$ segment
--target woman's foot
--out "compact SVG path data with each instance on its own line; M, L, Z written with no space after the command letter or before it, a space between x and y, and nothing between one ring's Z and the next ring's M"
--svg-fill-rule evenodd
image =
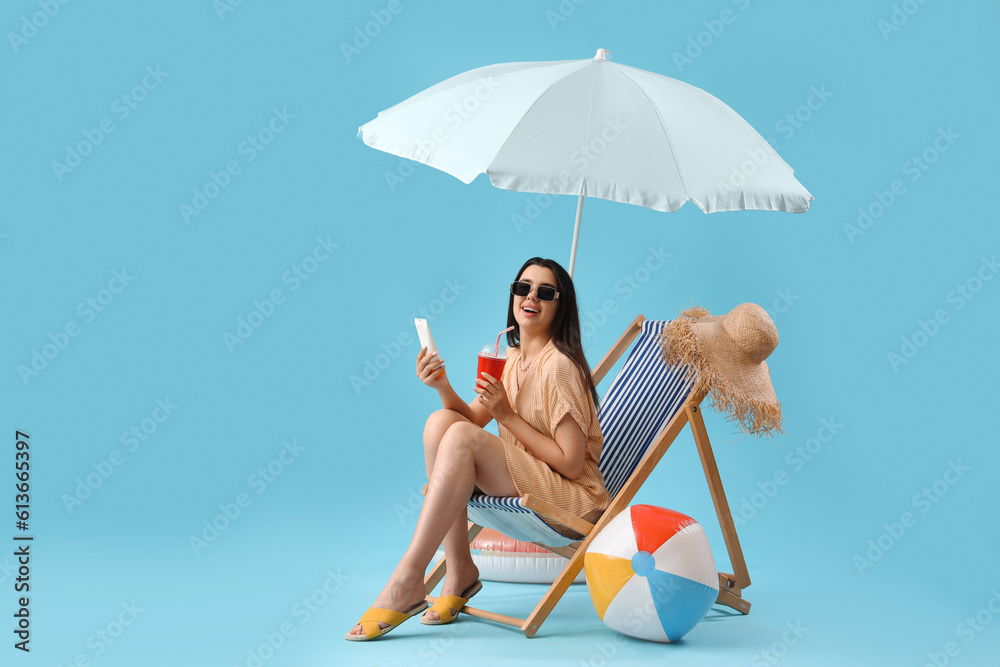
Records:
M405 611L412 608L426 597L426 591L422 577L418 574L414 576L393 576L371 606L376 609L380 608L406 612ZM365 635L364 630L359 622L348 634L353 635ZM383 630L391 626L385 623L379 622L379 627Z
M448 595L460 596L479 579L479 568L470 560L466 566L454 567L452 563L448 562L448 568L444 583L442 587L440 597ZM437 611L431 609L424 613L422 620L433 623L439 622L441 618ZM453 615L458 613L459 609L452 609Z

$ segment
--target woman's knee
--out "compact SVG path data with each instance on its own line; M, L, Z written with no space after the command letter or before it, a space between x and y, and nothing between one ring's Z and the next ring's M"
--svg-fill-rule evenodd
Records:
M474 471L476 464L476 440L475 431L482 431L470 422L454 422L442 437L437 448L432 471L429 471L429 478L432 483L436 481L452 479L461 471Z
M459 438L463 439L474 438L484 431L482 428L463 418L463 420L451 424L447 430L446 435L450 438Z
M479 436L483 433L483 429L466 420L467 421L458 421L451 424L441 438L440 445L440 450L460 450L473 452L479 441Z
M448 430L442 440L438 459L444 465L451 465L474 470L477 488L490 495L517 495L517 489L510 477L507 467L503 444L500 439L471 422L453 424Z
M425 448L437 448L446 432L455 424L463 421L469 423L465 417L456 411L448 409L441 409L432 413L428 418L425 424L423 437Z

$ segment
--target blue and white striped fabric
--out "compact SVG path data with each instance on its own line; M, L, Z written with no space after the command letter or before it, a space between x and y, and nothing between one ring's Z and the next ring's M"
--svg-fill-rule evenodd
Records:
M666 321L647 321L642 323L642 328L625 363L601 403L599 417L604 439L600 467L607 488L612 497L619 492L657 435L684 403L692 387L691 381L684 381L684 369L663 364L658 337ZM533 512L521 506L519 498L476 495L468 503L469 519L479 525L495 529L517 540L542 543L551 546L565 546L577 541L559 534Z
M525 542L538 542L550 546L565 546L577 541L559 534L533 512L520 505L520 497L494 497L483 495L476 495L468 502L468 515L470 520L479 525L497 530L510 537Z
M599 417L604 441L600 464L606 487L613 498L619 492L659 432L683 405L693 385L693 381L685 379L686 368L664 364L661 354L659 335L666 321L646 321L642 325L642 329L626 362L601 402Z

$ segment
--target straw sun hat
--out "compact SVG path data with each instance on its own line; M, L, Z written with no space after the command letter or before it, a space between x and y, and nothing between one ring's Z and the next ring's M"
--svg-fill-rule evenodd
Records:
M714 409L729 414L730 419L740 424L746 434L773 436L772 430L781 433L781 408L771 384L769 370L765 360L778 345L778 336L775 326L763 308L754 303L742 303L723 316L711 316L705 308L695 307L683 311L679 317L667 323L660 335L660 343L666 363L686 365L695 381L694 391L709 391Z

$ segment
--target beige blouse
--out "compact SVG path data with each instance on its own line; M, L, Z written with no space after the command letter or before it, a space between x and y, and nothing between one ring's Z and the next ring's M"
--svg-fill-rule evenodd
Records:
M598 467L603 440L593 399L572 360L557 349L550 339L517 386L516 367L520 361L521 349L507 347L507 361L501 379L514 412L544 436L554 439L555 426L569 413L586 435L586 449L584 471L577 480L569 480L527 451L508 429L498 423L498 432L504 444L507 467L520 494L530 493L577 516L594 520L609 505L611 500Z

